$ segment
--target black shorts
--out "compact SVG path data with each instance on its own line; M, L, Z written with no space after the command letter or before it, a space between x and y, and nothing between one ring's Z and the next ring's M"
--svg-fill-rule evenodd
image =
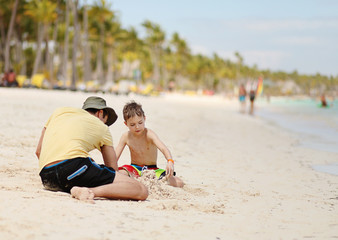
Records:
M107 167L103 165L99 165L89 158L76 158L72 159L66 160L51 166L45 167L41 170L40 175L42 182L44 186L47 190L57 191L70 192L71 188L75 186L84 187L95 187L111 183L114 181L115 175L115 171L113 168Z

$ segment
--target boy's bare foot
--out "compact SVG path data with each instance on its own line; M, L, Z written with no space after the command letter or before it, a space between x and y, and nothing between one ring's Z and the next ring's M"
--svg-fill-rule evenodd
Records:
M72 196L73 197L81 201L89 202L90 203L94 203L94 195L93 191L88 188L84 187L76 187L76 186L72 188L70 192Z

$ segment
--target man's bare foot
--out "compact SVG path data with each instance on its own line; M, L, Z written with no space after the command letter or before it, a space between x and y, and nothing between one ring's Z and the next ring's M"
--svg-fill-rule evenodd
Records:
M94 203L94 195L93 191L88 188L84 187L76 187L76 186L72 188L70 192L72 196L73 197L81 201L89 202L90 203Z

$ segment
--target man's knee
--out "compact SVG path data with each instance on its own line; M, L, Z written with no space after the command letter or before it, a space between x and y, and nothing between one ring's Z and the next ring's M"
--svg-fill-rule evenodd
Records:
M124 185L129 189L130 192L130 195L133 199L138 200L146 200L149 194L148 192L148 188L142 183L138 181L119 172L119 173L116 174L115 179L113 183L123 182L128 185Z
M146 200L149 194L148 189L144 184L138 181L133 179L136 183L135 185L137 186L135 186L137 189L137 199L140 200Z

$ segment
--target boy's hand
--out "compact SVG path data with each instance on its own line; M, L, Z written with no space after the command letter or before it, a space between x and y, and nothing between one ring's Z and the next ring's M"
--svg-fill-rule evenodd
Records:
M172 161L168 161L166 168L167 177L169 177L173 176L174 170L174 163Z

